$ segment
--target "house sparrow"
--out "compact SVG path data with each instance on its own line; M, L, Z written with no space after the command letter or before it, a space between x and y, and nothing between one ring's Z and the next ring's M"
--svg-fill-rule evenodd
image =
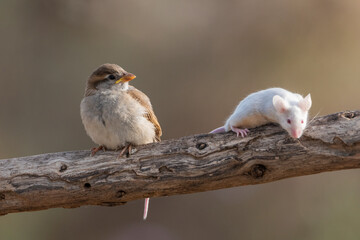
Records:
M129 73L116 64L103 64L91 74L87 82L84 98L82 99L80 107L81 116L83 124L87 133L90 137L99 147L92 149L92 156L98 151L107 149L116 150L123 148L119 156L121 156L126 152L130 154L132 145L140 145L160 141L162 131L158 121L154 113L149 99L145 94L134 87L130 86L128 82L134 79L135 75ZM146 219L149 199L145 199L144 219Z

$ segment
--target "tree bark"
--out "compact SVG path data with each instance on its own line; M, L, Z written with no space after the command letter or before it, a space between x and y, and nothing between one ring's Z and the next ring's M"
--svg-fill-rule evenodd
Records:
M118 158L118 152L109 151L97 153L94 157L90 157L90 151L79 151L54 153L0 160L0 215L14 212L31 211L58 207L71 208L86 205L96 205L111 206L120 205L135 199L193 193L245 185L265 183L286 178L336 170L360 168L360 111L349 111L316 118L310 122L303 136L298 140L293 140L281 127L271 124L252 129L248 137L236 137L235 133L215 134L200 134L136 147L130 156Z

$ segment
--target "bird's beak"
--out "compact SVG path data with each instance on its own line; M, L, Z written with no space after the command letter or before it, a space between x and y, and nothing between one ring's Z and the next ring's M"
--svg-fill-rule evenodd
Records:
M127 82L132 80L137 77L133 74L131 73L127 73L124 75L114 83L117 84L121 82Z

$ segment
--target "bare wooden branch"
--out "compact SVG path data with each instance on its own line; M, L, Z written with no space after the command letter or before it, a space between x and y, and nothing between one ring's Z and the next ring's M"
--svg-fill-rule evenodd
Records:
M309 126L300 140L294 140L278 126L268 125L253 129L247 138L237 138L234 133L218 134L206 134L190 136L137 147L130 157L117 159L118 153L109 151L90 157L90 151L80 151L44 154L35 156L0 160L0 214L38 210L58 207L71 208L86 205L100 205L109 206L120 205L132 200L148 197L155 197L198 192L245 185L264 183L286 178L336 170L356 168L360 168L360 111L349 111L316 118Z

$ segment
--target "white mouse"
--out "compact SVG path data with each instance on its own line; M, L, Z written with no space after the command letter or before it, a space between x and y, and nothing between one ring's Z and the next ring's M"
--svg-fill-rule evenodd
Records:
M312 104L310 93L304 98L299 94L291 92L281 88L270 88L268 89L259 91L249 95L239 103L232 115L226 121L225 125L214 130L210 133L216 133L232 131L243 137L247 136L249 131L248 128L252 128L272 122L273 123L277 123L290 134L290 136L296 139L301 137L307 125L308 116L308 112Z

